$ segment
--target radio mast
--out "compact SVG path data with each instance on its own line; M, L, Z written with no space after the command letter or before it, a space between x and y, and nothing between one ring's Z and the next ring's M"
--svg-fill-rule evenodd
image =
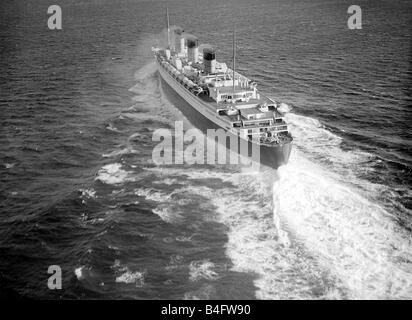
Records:
M168 49L170 49L170 32L169 17L168 7L166 8L167 24L167 37L168 45Z
M234 26L233 33L233 90L232 101L234 100L235 96L235 77L236 59L236 39L235 28Z

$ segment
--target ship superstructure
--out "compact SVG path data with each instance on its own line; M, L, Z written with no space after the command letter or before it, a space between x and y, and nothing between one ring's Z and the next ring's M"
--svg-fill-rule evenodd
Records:
M283 113L278 110L278 103L260 93L255 82L235 70L235 37L233 41L233 64L231 69L224 63L216 60L216 51L210 47L206 47L200 52L198 38L186 32L180 27L175 27L171 31L168 24L167 33L168 46L164 48L153 48L160 74L166 83L196 111L215 125L243 139L260 145L262 163L276 168L280 165L287 163L291 148L292 137L288 130ZM202 117L195 117L194 122L202 121Z

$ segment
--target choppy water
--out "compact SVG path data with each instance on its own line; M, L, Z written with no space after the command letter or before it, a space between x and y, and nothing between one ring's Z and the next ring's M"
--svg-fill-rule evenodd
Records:
M411 6L408 1L358 1L364 13L363 30L351 31L346 28L348 1L209 1L205 2L179 1L168 2L173 22L200 36L201 40L219 48L218 57L228 62L231 54L231 32L235 15L238 38L238 62L240 71L257 80L265 93L285 102L289 111L287 118L295 139L290 163L278 171L249 175L236 168L221 166L188 166L156 167L151 162L153 130L170 127L183 117L163 90L150 54L150 47L158 41L164 18L165 1L65 1L63 6L63 31L51 32L46 27L47 1L1 1L1 82L0 291L2 297L69 298L168 298L177 299L216 298L311 299L412 298L411 201L411 111L410 26ZM47 267L53 264L61 265L63 272L63 291L47 290Z

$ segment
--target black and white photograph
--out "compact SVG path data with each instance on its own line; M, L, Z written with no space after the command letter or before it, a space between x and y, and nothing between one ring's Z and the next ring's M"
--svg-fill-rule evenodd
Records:
M247 301L302 300L412 300L412 0L147 0L1 0L0 5L0 300L128 300L161 301L153 312L161 318L184 319L206 316L252 316L258 307ZM195 306L193 299L207 301Z

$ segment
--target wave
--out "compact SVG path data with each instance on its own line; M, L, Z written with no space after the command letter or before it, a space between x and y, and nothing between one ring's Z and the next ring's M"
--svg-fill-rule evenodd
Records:
M144 272L137 272L139 271L134 272L127 270L122 274L116 277L115 281L118 283L135 284L136 287L143 287L145 283L145 281Z
M289 236L290 230L281 224L275 225L272 200L270 192L270 186L265 175L252 176L240 174L233 178L234 189L221 190L218 194L211 194L211 198L218 214L217 220L229 228L226 250L234 265L234 271L258 274L258 279L254 282L257 288L256 297L260 299L308 299L329 297L330 290L336 295L336 291L342 296L328 272L318 267L310 255L292 239L289 245ZM315 293L314 287L319 289Z
M114 127L112 123L108 123L110 124L106 126L106 129L110 131L116 132L120 132L119 131L116 127Z
M145 283L145 278L146 272L144 271L136 271L134 272L129 269L129 267L121 265L120 260L116 259L112 267L111 267L115 272L116 276L115 281L117 283L133 284L137 287L144 287Z
M344 147L343 139L329 130L316 119L291 113L292 108L285 104L281 104L294 137L294 147L289 164L268 177L266 173L247 175L233 170L189 168L142 168L157 175L161 181L178 181L185 186L168 194L152 188L140 189L136 193L156 202L172 202L172 196L197 194L210 203L215 214L213 218L228 227L226 253L232 262L234 271L253 273L258 276L255 282L257 298L268 299L368 299L407 298L412 295L412 281L410 243L410 236L395 224L392 214L376 201L377 191L386 188L358 178L358 170L369 170L369 164L376 158L373 154L356 149ZM190 280L195 282L201 280L214 280L220 277L215 265L207 259L190 263ZM170 212L164 206L154 210L164 221L170 219ZM154 70L147 66L139 75L138 79L148 79ZM134 92L141 96L145 94L139 81ZM158 83L151 83L149 87L156 96ZM184 298L195 298L198 293L189 293ZM149 98L138 101L148 103Z
M85 266L83 266L76 268L74 271L74 272L78 280L82 280L84 277L84 270Z
M88 188L90 189L79 189L79 192L81 192L81 197L84 198L95 198L96 196L96 191L92 188Z
M113 163L115 164L109 164L102 167L98 172L97 176L94 180L99 180L104 183L107 184L119 184L124 182L127 180L128 174L125 170L121 169L122 165L118 163Z
M278 108L278 110L281 112L286 113L290 112L293 108L289 105L285 103L281 102Z
M200 260L196 261L192 261L189 266L189 277L190 281L194 282L198 281L202 279L209 280L215 280L219 278L219 274L214 270L216 268L215 264L208 260Z
M164 193L160 191L156 190L152 188L138 188L133 192L137 195L145 198L152 201L157 202L165 202L169 201L174 192L168 193Z
M155 62L153 61L148 63L136 71L134 76L136 81L143 85L147 83L147 81L146 81L149 77L153 77L153 76L157 70L157 67Z
M278 189L274 191L278 194L280 201L280 214L302 243L316 256L319 263L338 277L349 291L350 298L360 299L409 298L412 293L412 273L410 267L412 260L412 255L409 249L411 244L410 236L395 223L391 214L380 205L365 198L360 191L345 185L327 176L322 168L296 154L289 165L279 169L280 180Z
M255 176L234 172L227 172L193 169L183 171L177 168L161 169L162 175L186 177L186 186L174 193L199 194L211 203L218 222L228 225L228 241L225 251L232 261L234 271L251 272L260 275L255 282L257 288L256 297L264 299L322 299L405 298L411 295L412 275L408 268L412 258L408 252L410 241L407 235L397 228L390 215L383 208L363 197L361 192L331 178L327 171L308 160L299 152L294 152L289 165L279 168L279 177L267 177L267 172ZM217 190L211 186L199 185L197 179L202 177L206 181L212 177L227 184ZM159 168L149 168L153 172Z
M182 216L176 212L176 209L171 207L165 206L159 206L151 210L165 222L170 223L177 223L182 221Z

